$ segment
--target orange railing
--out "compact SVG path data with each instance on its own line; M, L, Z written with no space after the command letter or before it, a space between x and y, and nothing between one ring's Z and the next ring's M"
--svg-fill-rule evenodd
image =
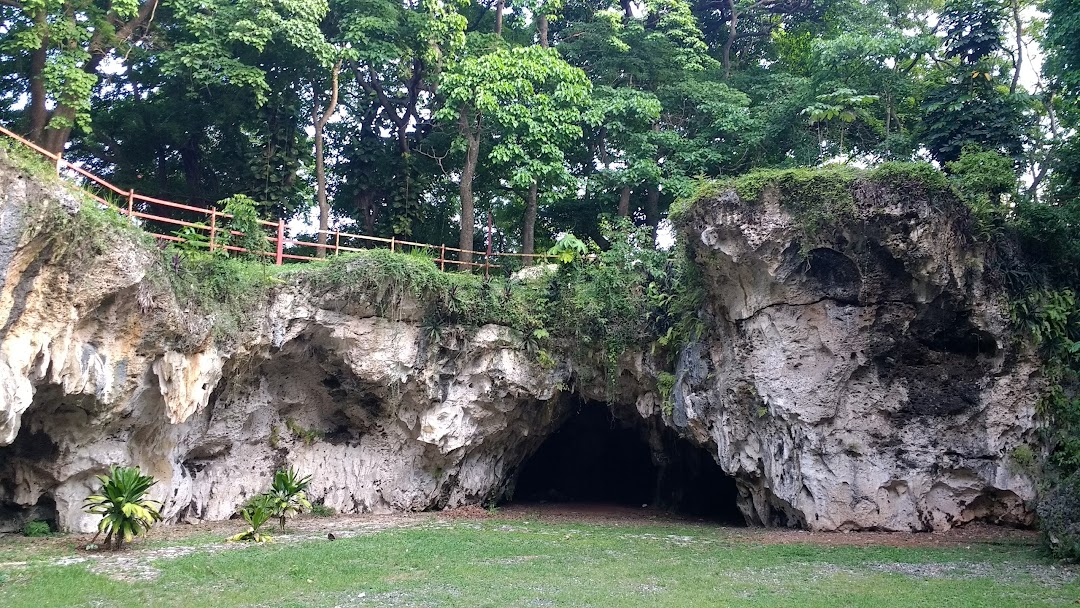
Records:
M208 232L210 250L240 253L248 250L220 242L218 236L224 233L243 236L243 233L229 230L218 225L220 219L228 219L232 216L216 209L197 207L142 195L131 189L123 190L77 165L63 160L62 154L52 153L1 126L0 133L35 151L54 163L58 175L63 177L66 170L127 202L125 207L119 206L97 194L84 188L85 193L99 203L115 210L133 220L148 220ZM274 222L259 220L260 225L267 229L266 239L273 245L273 251L260 253L274 258L275 264L280 265L286 260L313 261L320 259L317 255L322 250L324 255L363 251L370 248L343 245L341 241L371 243L378 247L388 247L393 251L408 247L433 250L439 255L432 260L444 272L448 265L464 268L484 268L485 273L500 266L491 262L492 258L511 257L546 260L549 256L542 254L531 254L465 250L446 246L343 232L338 230L326 231L326 244L286 238L284 219ZM208 222L193 222L147 212L154 206L184 211L208 217ZM157 239L174 242L184 242L182 237L152 232L147 225L142 225L147 232ZM466 262L459 260L462 253L467 253L483 262ZM316 255L301 255L299 250L311 247Z

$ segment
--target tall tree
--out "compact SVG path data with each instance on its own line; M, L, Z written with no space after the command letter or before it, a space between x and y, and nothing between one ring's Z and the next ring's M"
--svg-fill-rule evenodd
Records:
M111 2L96 2L88 0L5 0L0 8L5 30L3 52L10 55L21 77L5 82L15 90L5 91L10 102L18 105L23 94L28 97L24 112L23 129L33 141L52 152L62 151L74 127L89 127L91 96L99 80L101 63L109 56L123 56L147 34L159 4L158 0L118 0Z
M475 225L475 201L473 187L482 141L489 136L493 142L488 157L494 162L512 168L508 182L516 188L530 188L533 182L557 179L565 175L565 147L582 136L581 123L591 87L584 73L563 61L555 50L532 46L492 52L477 58L468 58L456 65L447 73L441 88L447 99L447 105L439 114L444 119L457 118L460 138L459 145L465 153L459 184L461 210L459 247L464 250L472 250ZM535 208L526 212L526 226L535 221ZM462 262L471 262L471 255L462 254ZM525 234L531 247L532 234Z

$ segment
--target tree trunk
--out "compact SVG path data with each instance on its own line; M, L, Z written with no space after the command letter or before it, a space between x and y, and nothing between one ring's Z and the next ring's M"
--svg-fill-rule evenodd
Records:
M548 17L545 13L538 16L538 33L539 43L541 47L546 49L549 48L549 26Z
M631 191L630 186L623 186L620 193L618 212L619 217L629 217L629 210Z
M328 201L325 167L324 133L326 124L336 109L338 97L338 78L342 62L339 60L332 69L331 80L331 96L325 111L320 114L318 103L318 93L313 85L313 96L312 117L314 129L317 191L317 199L320 213L319 220L319 232L317 241L320 246L316 251L316 257L322 258L326 257L326 247L328 236L330 208Z
M70 137L76 109L60 102L50 114L46 112L46 93L40 76L46 68L48 41L43 39L41 47L31 55L31 97L29 109L32 139L42 147L53 153L61 153ZM115 30L114 39L120 42L133 42L145 35L153 19L159 0L148 0L142 3L136 16ZM97 29L87 44L90 57L80 68L87 74L97 75L97 69L103 59L119 45L115 42L106 47L103 29ZM45 28L47 16L43 10L34 16L36 24ZM65 127L54 129L48 127L54 118L60 118ZM72 39L66 43L73 49L78 43ZM71 5L66 5L69 10L68 18L74 18ZM40 87L35 91L35 85Z
M65 147L67 142L70 138L72 127L68 126L57 128L47 126L39 144L48 151L54 153L61 153ZM56 117L60 119L61 124L71 125L75 118L75 113L74 109L66 105L58 105L54 110L49 118L50 124Z
M1010 94L1015 93L1021 75L1021 71L1023 60L1023 41L1022 37L1023 31L1023 22L1020 10L1020 4L1019 0L1012 0L1011 6L1016 36L1016 43L1017 47L1014 68L1014 73L1010 88Z
M504 0L497 0L496 11L495 34L501 37L502 36L503 22L503 17L505 4Z
M377 219L376 210L374 204L374 193L369 190L364 190L356 193L355 198L356 207L362 219L362 223L364 227L365 234L370 235L374 235L375 224Z
M315 161L317 189L317 199L319 210L319 232L317 236L317 242L319 246L316 250L316 257L321 258L326 257L327 232L329 228L329 218L330 210L327 197L326 186L325 164L323 134L324 126L319 117L319 110L317 102L313 105L312 114L315 131L314 135L315 143Z
M722 58L722 63L724 70L724 80L729 80L731 71L731 51L736 35L739 18L739 14L736 7L735 0L726 0L731 13L729 23L728 36L723 47Z
M460 230L459 247L462 251L458 260L464 263L459 266L464 270L470 269L468 263L472 261L472 251L475 223L474 197L472 187L478 160L480 144L479 128L471 124L468 118L467 108L463 108L460 117L461 130L467 142L466 159L463 167L459 189L461 205Z
M535 223L537 214L538 202L538 182L534 179L529 188L526 200L526 207L523 224L522 245L522 254L531 254L535 253L535 245L534 241L535 233ZM523 257L523 266L532 266L532 258Z
M189 201L193 203L199 203L206 202L205 195L208 189L204 187L201 168L201 152L198 134L191 134L179 148L180 155Z
M40 46L31 54L30 67L30 97L28 110L29 116L29 128L28 137L31 141L40 145L44 143L43 138L45 128L48 118L48 113L46 105L46 92L44 80L44 72L47 58L48 42L47 37L43 36ZM35 17L35 27L45 29L45 12L42 8Z
M656 231L659 221L659 197L660 193L658 185L649 186L645 204L646 223L653 229L653 236L655 240Z

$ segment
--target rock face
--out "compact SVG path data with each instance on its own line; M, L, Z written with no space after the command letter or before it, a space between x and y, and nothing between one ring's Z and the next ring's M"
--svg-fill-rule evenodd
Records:
M111 463L137 465L160 481L153 491L169 521L228 518L246 498L265 489L275 468L288 464L315 475L309 496L343 512L433 509L495 500L511 492L520 466L584 399L602 400L606 390L586 379L604 376L593 363L564 355L554 367L541 365L516 332L503 326L451 327L435 334L424 328L422 306L408 301L387 315L375 297L355 299L288 276L253 313L260 321L236 336L221 338L156 278L161 257L133 234L73 247L62 221L79 203L62 187L42 185L11 169L0 169L0 270L0 465L0 530L34 517L53 517L66 529L89 530L96 524L81 512L81 502ZM673 409L664 413L647 356L625 353L612 406L616 418L640 426L662 461L661 431L706 447L739 487L739 507L750 523L806 526L815 529L941 530L976 518L1027 525L1035 487L1008 459L1009 451L1033 439L1036 361L1011 341L1001 300L982 279L981 250L963 239L957 214L944 213L923 199L864 183L858 188L858 220L807 251L793 219L774 197L751 206L728 194L693 208L686 234L705 274L709 297L702 340L686 348L679 361Z
M747 204L730 191L693 209L685 229L704 274L709 297L710 337L684 354L678 376L676 421L700 441L715 445L721 466L750 487L752 499L743 509L750 522L799 526L822 530L938 530L976 519L1029 525L1035 489L1029 477L1006 456L1033 438L1034 401L1039 389L1037 360L1017 347L1008 328L1004 297L985 282L983 249L967 238L968 211L955 201L920 190L906 191L857 180L854 187L855 211L842 228L807 237L773 190L766 190L757 204Z

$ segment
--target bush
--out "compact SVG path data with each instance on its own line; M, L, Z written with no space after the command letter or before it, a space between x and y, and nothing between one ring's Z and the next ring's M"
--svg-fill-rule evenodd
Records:
M262 494L249 501L239 512L241 516L248 525L248 529L227 539L228 542L249 541L258 543L271 542L273 538L269 535L260 533L259 529L273 516L273 507L270 503L271 499L268 494Z
M51 535L52 531L48 522L40 520L35 520L26 523L23 528L23 535L27 537L46 537Z
M94 541L102 532L106 533L104 544L114 549L121 549L123 542L130 542L136 536L148 531L155 522L161 520L160 509L162 504L145 498L147 491L157 482L150 476L142 475L139 467L120 467L112 466L108 475L101 475L97 478L102 484L97 494L89 496L82 505L87 513L103 515Z
M311 514L318 517L329 517L336 514L336 510L321 503L317 503L311 505Z
M1048 548L1055 556L1076 561L1080 560L1080 473L1074 473L1062 483L1048 492L1038 506L1038 513L1041 519L1041 526Z

